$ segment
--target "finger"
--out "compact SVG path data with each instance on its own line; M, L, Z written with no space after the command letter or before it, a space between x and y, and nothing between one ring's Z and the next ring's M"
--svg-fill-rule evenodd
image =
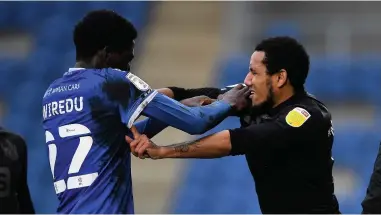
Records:
M143 142L140 138L139 142L138 140L134 151L137 153L138 153L140 149L144 144L144 140Z
M213 101L211 98L207 97L206 97L202 100L201 101L200 105L202 106L211 104Z
M237 84L233 89L239 90L243 88L245 86L242 84Z
M131 148L131 146L136 147L136 145L140 139L140 137L136 139L135 140L130 137L127 135L126 134L125 139L130 146Z
M144 155L146 151L146 149L150 147L150 145L146 143L145 143L139 148L138 153L139 158L142 158L146 155Z
M137 153L139 154L137 155L141 158L146 157L144 156L148 155L147 150L148 149L152 147L151 143L147 142L146 142L142 144Z
M140 134L135 126L133 125L130 129L134 137L134 139L137 139L140 135Z
M249 88L245 93L244 91L244 96L245 98L249 96L251 94L251 90Z
M136 146L136 145L134 142L130 144L130 149L132 154L137 157L137 153L135 152Z
M203 100L200 105L203 106L208 105L212 103L211 99L205 99L207 100Z
M250 88L246 86L244 86L241 90L240 88L240 93L244 94L248 92L250 92Z
M148 150L145 150L143 154L144 158L151 158L150 153L149 155Z
M130 144L130 143L134 142L132 141L134 140L127 135L125 137L126 142Z

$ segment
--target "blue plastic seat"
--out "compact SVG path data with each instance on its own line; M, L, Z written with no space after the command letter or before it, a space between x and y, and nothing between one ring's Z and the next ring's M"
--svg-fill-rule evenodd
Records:
M234 84L241 83L243 82L245 77L249 71L249 69L250 55L235 55L223 59L219 64L218 68L216 68L216 75L219 79L218 81L221 87Z
M18 15L14 17L18 28L27 29L28 31L32 31L37 28L38 28L41 22L47 17L51 16L53 13L52 8L54 8L54 3L52 2L16 2L17 6L15 11L14 12Z
M379 89L381 77L381 54L367 54L357 57L353 59L353 74L350 75L353 79L352 84L353 89L354 89L352 93L356 98L366 102L369 102L377 105L381 104L381 99L379 95Z
M264 37L286 36L289 36L298 39L300 38L300 30L298 25L297 24L297 23L290 21L275 21L277 22L270 23L265 30L264 35Z
M330 56L326 58L316 57L311 59L311 67L308 79L307 78L306 84L307 90L323 101L329 100L338 102L342 101L346 101L352 96L347 92L348 80L348 75L351 70L351 66L350 59L346 56Z
M73 42L72 35L74 27L68 20L65 16L61 15L56 15L44 21L39 28L39 32L37 34L36 45L41 48L56 50L58 50L61 52L66 52L66 51L74 48L74 44Z
M74 28L74 24L87 14L90 10L90 6L92 2L88 1L66 1L64 2L56 2L55 14L58 15L65 16L67 20L67 21L72 23Z

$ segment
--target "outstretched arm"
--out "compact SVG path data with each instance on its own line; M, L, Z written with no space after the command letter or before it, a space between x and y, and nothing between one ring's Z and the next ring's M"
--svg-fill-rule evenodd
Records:
M208 88L202 88L188 89L177 87L167 87L169 88L164 88L158 89L158 93L159 92L167 96L176 100L176 101L180 101L185 99L203 95L207 96L213 99L217 99L217 98L221 93L222 95L221 89L217 88L212 88L206 87Z
M319 134L319 126L325 122L321 116L316 114L312 115L305 109L298 107L293 108L289 107L286 111L281 113L276 120L258 124L253 124L245 128L240 128L222 131L197 140L166 146L157 146L145 136L135 132L134 140L126 139L130 144L131 150L138 153L139 157L143 157L147 155L153 159L170 158L216 158L231 155L240 155L249 152L257 151L280 150L292 144L297 144L302 140L307 140L311 136Z
M198 107L188 107L180 103L161 94L157 94L147 105L142 112L142 115L161 121L171 126L179 129L190 134L200 134L205 132L212 128L229 116L232 110L232 103L226 100L218 101L206 106Z
M127 73L112 69L107 70L106 82L102 84L102 90L108 98L109 101L115 102L118 106L122 123L126 123L129 129L139 116L143 115L162 122L179 129L190 134L200 134L205 132L214 127L232 113L232 110L241 110L247 106L246 98L250 92L248 88L240 85L224 94L224 98L209 105L201 107L188 107L150 88L148 84L132 73Z
M147 137L151 138L155 136L155 135L159 133L167 127L168 127L168 124L164 122L155 119L149 118L136 122L133 124L135 125L139 133L145 134ZM213 103L215 100L208 98L210 97L202 96L198 96L191 98L182 100L181 103L189 107L197 107L207 105Z

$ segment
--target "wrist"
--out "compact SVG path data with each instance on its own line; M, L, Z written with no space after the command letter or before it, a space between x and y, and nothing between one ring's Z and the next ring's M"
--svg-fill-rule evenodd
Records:
M171 98L174 98L175 96L175 95L172 89L168 88L160 88L162 89L157 89L158 92L163 94Z
M157 159L169 158L171 157L171 153L172 149L171 147L166 147L160 146L158 150L158 155Z
M171 91L173 96L172 98L178 101L182 100L187 97L185 96L186 92L186 89L178 87L167 87L166 89L170 90Z

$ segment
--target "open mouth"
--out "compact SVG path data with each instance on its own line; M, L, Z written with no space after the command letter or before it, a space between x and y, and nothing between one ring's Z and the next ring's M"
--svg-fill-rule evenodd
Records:
M249 97L252 98L255 92L254 90L251 90L250 95Z

